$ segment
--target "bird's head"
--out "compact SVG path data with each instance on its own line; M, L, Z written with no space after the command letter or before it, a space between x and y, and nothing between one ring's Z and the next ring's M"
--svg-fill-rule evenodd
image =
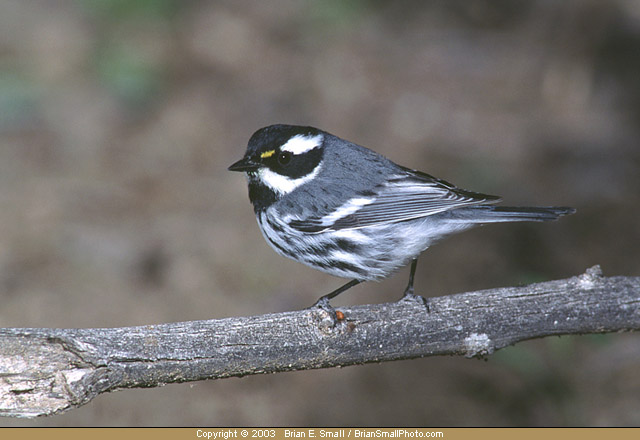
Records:
M324 145L325 133L313 127L285 125L272 125L256 131L250 138L247 149L243 158L231 165L228 169L232 171L246 172L249 183L249 197L256 211L263 209L316 177L321 170L324 153Z

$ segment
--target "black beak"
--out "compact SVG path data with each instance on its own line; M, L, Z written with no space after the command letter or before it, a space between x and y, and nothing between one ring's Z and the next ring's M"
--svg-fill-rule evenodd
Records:
M260 164L255 162L249 157L244 157L244 158L234 163L227 169L231 171L246 172L256 171L260 166Z

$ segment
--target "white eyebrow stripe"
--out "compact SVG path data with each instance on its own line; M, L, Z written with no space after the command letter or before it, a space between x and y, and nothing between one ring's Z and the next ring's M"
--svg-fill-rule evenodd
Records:
M281 148L282 151L287 151L295 155L303 154L311 150L320 146L323 139L323 134L313 136L297 135L288 140Z

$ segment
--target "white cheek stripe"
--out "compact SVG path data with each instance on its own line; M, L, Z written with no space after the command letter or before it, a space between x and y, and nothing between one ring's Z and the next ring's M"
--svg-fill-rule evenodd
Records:
M290 152L295 155L303 154L321 145L323 139L323 135L319 134L321 135L311 136L297 135L293 137L284 144L282 145L281 150Z
M322 165L318 164L312 172L302 177L294 179L281 175L266 168L262 168L257 171L259 179L267 186L275 192L281 195L288 194L298 187L308 182L316 177L320 171Z

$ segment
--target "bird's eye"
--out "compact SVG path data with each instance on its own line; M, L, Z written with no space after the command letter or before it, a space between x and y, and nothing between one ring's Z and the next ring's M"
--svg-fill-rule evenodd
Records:
M286 166L291 161L292 153L287 151L282 151L278 156L278 163L281 165Z

